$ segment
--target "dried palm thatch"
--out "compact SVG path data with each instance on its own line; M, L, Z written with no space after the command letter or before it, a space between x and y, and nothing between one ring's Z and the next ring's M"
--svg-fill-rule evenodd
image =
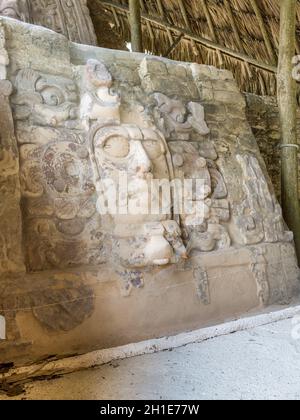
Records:
M152 54L165 56L175 42L175 46L170 53L169 57L176 60L197 62L231 70L242 90L262 95L276 95L276 80L275 73L278 54L279 32L280 0L140 0L143 16L143 38L145 50ZM130 30L128 18L128 0L90 0L90 6L92 15L107 13L110 19L112 29L116 30L124 41L130 41ZM297 31L300 35L300 0L297 3ZM297 42L295 50L300 54L300 46ZM202 41L208 39L208 44Z

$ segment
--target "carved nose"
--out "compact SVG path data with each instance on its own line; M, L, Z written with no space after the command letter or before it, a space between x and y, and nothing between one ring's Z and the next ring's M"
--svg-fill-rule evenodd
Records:
M137 144L136 156L135 161L135 170L137 174L137 175L142 177L151 172L152 172L152 163L142 145L139 141Z
M146 174L151 172L151 165L146 166L144 165L140 165L142 166L137 166L136 170L137 174L142 175Z

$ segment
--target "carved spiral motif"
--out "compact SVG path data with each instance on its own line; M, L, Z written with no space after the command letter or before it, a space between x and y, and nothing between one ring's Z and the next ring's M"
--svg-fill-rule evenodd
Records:
M83 193L88 194L92 194L94 191L94 187L90 177L89 160L89 155L87 149L83 146L68 142L52 145L46 149L42 161L43 161L42 166L46 183L54 193L58 194L61 196L76 196Z

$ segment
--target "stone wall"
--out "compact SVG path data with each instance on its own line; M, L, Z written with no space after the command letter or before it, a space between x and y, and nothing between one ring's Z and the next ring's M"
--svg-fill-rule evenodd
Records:
M298 269L291 233L287 230L263 160L245 114L246 104L230 72L202 65L175 62L162 58L75 44L60 34L15 20L1 18L0 43L0 117L2 122L0 148L0 313L6 320L5 339L0 344L0 365L6 363L21 363L112 347L180 332L223 321L272 304L287 304L299 292ZM100 212L113 196L111 180L120 187L127 178L126 211L130 203L142 213L124 212L124 192L118 197L123 204L121 212ZM170 202L164 203L160 189L156 195L159 211L150 212L148 190L154 180L162 182ZM175 201L180 190L173 188L187 181L201 181L186 197L186 207Z
M264 159L275 190L276 195L279 200L281 195L281 169L280 146L281 140L279 114L276 97L263 97L246 93L245 97L247 105L246 112L247 118L255 136L262 155ZM300 136L300 109L298 109L298 132ZM299 181L300 179L300 154L299 156ZM299 198L300 196L300 189L299 191Z

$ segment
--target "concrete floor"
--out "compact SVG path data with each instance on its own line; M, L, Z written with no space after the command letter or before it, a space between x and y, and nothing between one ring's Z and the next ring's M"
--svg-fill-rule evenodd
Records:
M51 400L62 399L73 400L134 399L195 399L199 400L232 399L238 400L245 399L300 399L300 336L296 337L300 331L292 323L292 319L281 322L217 338L198 344L194 344L171 351L137 357L117 362L95 369L71 374L55 380L31 383L26 386L26 393L14 399L38 399ZM0 400L9 398L0 395Z

